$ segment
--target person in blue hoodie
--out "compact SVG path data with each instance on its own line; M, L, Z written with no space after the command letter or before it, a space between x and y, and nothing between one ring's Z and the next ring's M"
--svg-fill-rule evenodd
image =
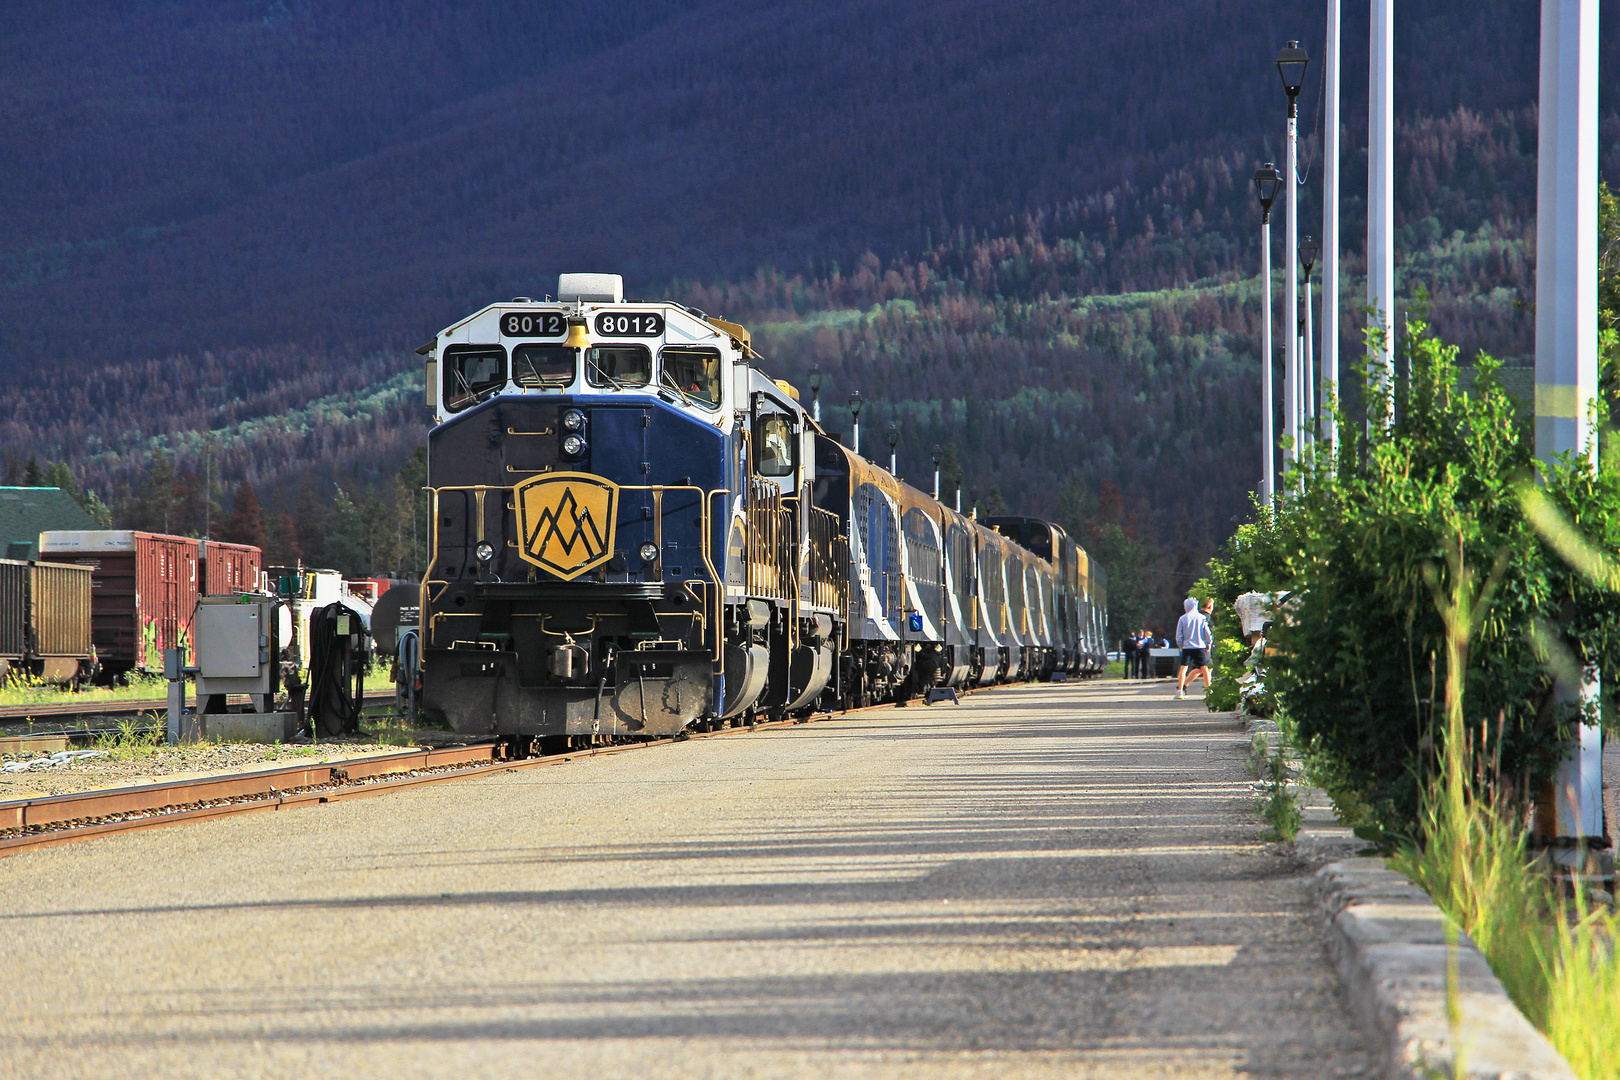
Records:
M1181 665L1176 700L1186 699L1185 686L1193 678L1202 677L1207 691L1211 681L1209 657L1213 642L1212 632L1207 616L1199 610L1197 599L1189 598L1184 601L1184 614L1178 622L1176 630L1177 645L1181 650Z

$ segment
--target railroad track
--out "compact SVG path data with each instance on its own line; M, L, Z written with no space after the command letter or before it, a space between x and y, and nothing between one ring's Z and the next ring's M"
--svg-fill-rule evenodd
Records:
M497 772L553 766L587 758L644 750L690 739L716 738L896 707L889 703L838 712L817 713L807 718L763 722L751 726L578 751L539 757L504 759L504 746L493 742L438 749L410 751L340 762L283 767L255 772L4 802L0 802L0 856L95 836L250 812L297 808L374 795L432 783L490 775Z
M0 722L69 716L78 717L130 717L153 711L167 711L167 698L155 698L123 701L87 702L67 702L0 706ZM364 701L370 703L394 697L394 690L390 687L385 689L372 689L365 691ZM247 701L246 696L234 695L230 699L232 703L241 704ZM194 703L194 695L188 693L188 702Z

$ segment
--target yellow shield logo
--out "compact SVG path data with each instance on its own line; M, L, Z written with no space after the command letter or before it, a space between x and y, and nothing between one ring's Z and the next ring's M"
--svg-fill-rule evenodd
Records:
M514 490L521 536L520 557L568 581L608 561L613 556L618 486L592 474L562 472L542 475L520 483Z

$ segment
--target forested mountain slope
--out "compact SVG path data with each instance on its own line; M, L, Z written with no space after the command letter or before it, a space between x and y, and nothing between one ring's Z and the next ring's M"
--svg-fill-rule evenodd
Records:
M794 379L821 365L839 401L853 388L904 425L903 470L922 476L932 442L953 443L971 494L1042 512L1073 491L1118 488L1117 513L1153 542L1196 549L1225 534L1257 472L1257 212L1248 179L1258 161L1279 156L1282 97L1270 58L1292 36L1320 56L1320 5L1232 0L946 0L932 5L826 0L396 3L313 0L101 0L71 5L19 0L0 27L0 138L11 196L0 205L0 464L15 473L29 454L70 461L108 500L152 521L152 452L174 451L182 482L204 446L222 484L256 483L272 515L344 482L357 502L392 499L394 473L422 438L411 349L441 325L496 298L550 292L560 270L620 271L633 296L672 296L756 325L773 364ZM1403 291L1429 290L1436 326L1466 347L1525 356L1533 265L1536 8L1513 0L1431 0L1401 5L1397 25L1398 215ZM1357 248L1364 177L1365 25L1346 12L1346 245ZM1620 68L1604 75L1605 173L1618 165ZM1301 107L1307 165L1320 145L1316 67ZM1353 256L1341 303L1353 316L1360 286ZM1620 53L1620 21L1608 18L1603 49ZM1307 222L1316 216L1315 180L1301 194ZM324 523L315 520L299 542L314 553Z

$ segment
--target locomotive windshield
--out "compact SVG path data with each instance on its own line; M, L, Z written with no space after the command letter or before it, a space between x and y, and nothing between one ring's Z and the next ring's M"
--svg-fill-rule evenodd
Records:
M577 350L568 346L528 344L516 347L513 352L513 380L519 387L560 390L571 384L575 377Z
M504 386L506 381L506 358L504 348L493 347L452 348L447 355L444 389L445 406L453 411L465 408Z
M647 386L651 380L651 353L645 346L605 346L589 348L586 352L586 370L591 385L622 389Z
M720 397L720 354L715 348L669 347L661 351L661 383L677 392L688 401L711 409L718 406Z

